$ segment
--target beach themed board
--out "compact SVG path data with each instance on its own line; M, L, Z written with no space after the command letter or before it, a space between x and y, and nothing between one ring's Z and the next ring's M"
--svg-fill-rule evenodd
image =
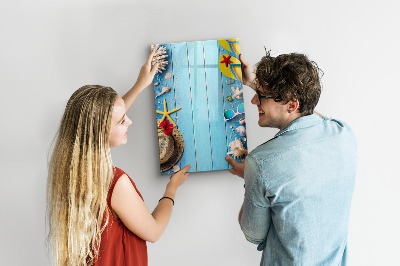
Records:
M233 168L226 162L225 157L229 155L239 162L247 156L247 146L245 116L241 67L239 59L240 50L239 39L230 39L160 44L151 46L156 51L152 64L159 63L159 70L154 79L154 86L157 121L157 131L159 142L160 170L162 174L170 174L178 171L189 164L193 167L188 172L212 171Z

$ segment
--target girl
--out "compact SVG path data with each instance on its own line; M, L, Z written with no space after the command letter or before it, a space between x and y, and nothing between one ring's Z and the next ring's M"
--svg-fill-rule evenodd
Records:
M49 166L47 205L48 205L49 232L48 239L52 245L54 265L147 265L147 252L146 241L154 242L158 240L169 221L177 188L184 183L188 176L189 165L171 177L164 194L154 211L150 213L134 183L122 169L112 166L110 148L125 144L127 140L127 130L132 122L126 114L140 93L151 83L158 68L158 63L151 67L151 61L154 54L154 50L141 69L136 83L121 99L112 88L96 85L82 87L73 93L67 104L57 135Z

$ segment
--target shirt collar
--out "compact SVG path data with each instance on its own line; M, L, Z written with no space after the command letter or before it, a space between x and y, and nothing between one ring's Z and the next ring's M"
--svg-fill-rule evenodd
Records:
M294 120L287 125L278 132L275 136L276 137L277 137L286 133L287 132L298 129L303 128L309 127L322 121L322 119L319 115L315 114L310 114L312 115L308 115L300 117Z

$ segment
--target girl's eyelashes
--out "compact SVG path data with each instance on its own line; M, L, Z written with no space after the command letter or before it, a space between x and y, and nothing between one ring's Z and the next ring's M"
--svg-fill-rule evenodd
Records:
M124 124L126 119L126 114L125 114L120 124Z

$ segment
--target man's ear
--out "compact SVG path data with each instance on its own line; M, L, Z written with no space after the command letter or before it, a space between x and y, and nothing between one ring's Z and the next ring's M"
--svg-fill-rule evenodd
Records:
M287 105L288 107L288 113L291 113L296 111L299 107L299 103L296 99L292 99L294 100L289 101Z

